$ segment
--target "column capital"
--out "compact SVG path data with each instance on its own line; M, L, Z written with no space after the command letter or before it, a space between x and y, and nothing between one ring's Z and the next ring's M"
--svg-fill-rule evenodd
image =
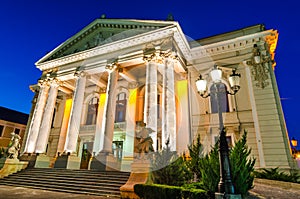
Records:
M161 64L163 64L165 60L170 59L172 59L177 60L178 58L177 52L170 49L162 51L160 48L155 48L155 52L149 54L145 54L143 58L144 61L147 62L155 62Z
M109 64L107 64L105 68L107 72L111 73L116 70L118 69L118 65L117 61L115 61Z
M75 70L74 77L77 78L86 76L86 72L85 71L77 70L76 72Z

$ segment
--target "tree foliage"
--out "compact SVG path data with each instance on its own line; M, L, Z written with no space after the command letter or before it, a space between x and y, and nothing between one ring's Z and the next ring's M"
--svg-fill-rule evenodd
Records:
M191 180L192 176L192 174L188 168L186 164L186 162L183 156L178 156L176 152L177 151L170 151L170 148L168 142L167 145L162 151L158 152L155 153L154 158L152 164L152 179L154 183L161 184L180 186L186 183Z

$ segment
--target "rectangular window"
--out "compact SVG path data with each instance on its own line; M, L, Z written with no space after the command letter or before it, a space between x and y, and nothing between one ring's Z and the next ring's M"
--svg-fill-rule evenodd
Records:
M0 125L0 137L2 137L2 134L4 127L3 125Z
M20 131L20 129L16 128L15 128L14 132L16 132L14 133L19 135Z

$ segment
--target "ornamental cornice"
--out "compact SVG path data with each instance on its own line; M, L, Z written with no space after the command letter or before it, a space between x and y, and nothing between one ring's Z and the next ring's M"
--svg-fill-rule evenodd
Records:
M176 42L178 42L179 47L186 50L183 51L188 52L184 39L179 34L176 25L172 25L174 26L162 28L138 35L118 41L110 43L88 50L60 58L43 63L36 63L37 68L38 68L42 71L74 62L80 61L89 58L107 53L121 50L127 48L131 46L143 45L150 42L168 37L173 36Z
M268 30L261 32L257 33L243 36L237 38L224 41L206 45L196 47L191 49L191 60L187 60L190 61L196 59L200 59L206 57L217 55L228 52L237 51L242 50L246 48L252 48L254 44L258 43L259 42L265 42L269 36L274 34L275 30Z

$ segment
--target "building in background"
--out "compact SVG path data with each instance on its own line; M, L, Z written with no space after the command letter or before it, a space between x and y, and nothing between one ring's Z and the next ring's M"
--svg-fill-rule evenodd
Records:
M10 140L12 136L11 133L13 132L21 137L21 144L23 141L23 139L29 115L24 113L9 109L4 107L0 107L0 148L4 148L8 147Z
M248 144L252 149L252 155L257 159L256 168L280 167L288 169L293 167L293 161L276 81L273 70L275 66L274 56L278 37L278 30L266 29L262 24L194 41L188 41L178 22L171 21L106 19L101 18L94 21L39 60L36 65L42 72L40 80L30 87L36 94L22 150L23 156L38 154L35 167L54 167L58 155L68 154L68 168L87 168L98 164L90 164L91 157L123 171L131 170L130 165L136 156L138 141L137 136L139 131L144 128L151 129L154 150L161 150L169 140L171 150L183 153L199 133L207 153L216 141L219 134L216 101L212 96L204 99L197 93L195 82L201 74L206 77L216 63L222 70L223 89L229 90L228 77L233 69L241 74L240 91L235 95L223 95L222 109L228 140L231 146L243 133L245 129L248 133ZM207 88L213 92L210 81ZM260 60L253 59L258 55Z

